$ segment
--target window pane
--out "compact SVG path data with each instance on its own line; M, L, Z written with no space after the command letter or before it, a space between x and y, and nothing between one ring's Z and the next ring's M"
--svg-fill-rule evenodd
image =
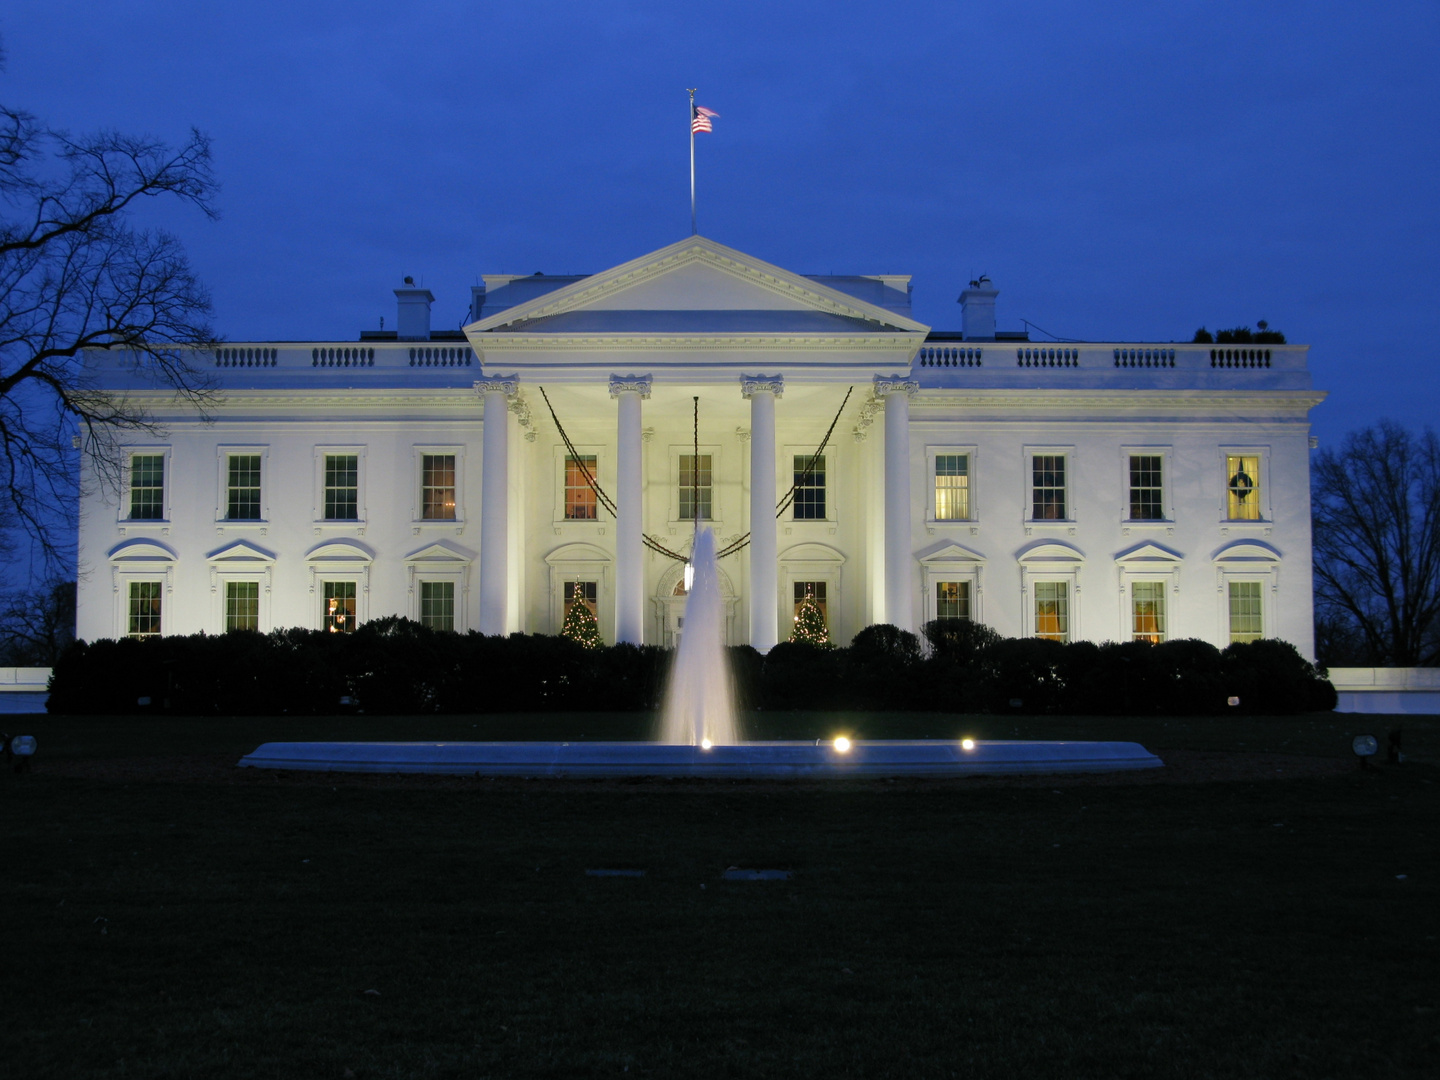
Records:
M164 472L164 455L132 455L131 464L130 518L138 520L162 520L164 512L163 492Z
M1229 609L1230 641L1235 642L1245 642L1257 640L1263 637L1263 620L1261 602L1261 582L1230 582L1229 587Z
M333 632L352 632L356 627L356 582L344 582L328 581L323 583L323 629Z
M1130 519L1135 520L1164 520L1162 495L1162 456L1135 455L1130 457Z
M423 625L436 630L454 631L455 627L454 610L454 583L450 581L421 581L420 586L420 621Z
M1065 642L1069 640L1068 617L1068 584L1061 582L1040 582L1035 584L1035 624L1037 637Z
M586 606L593 614L598 615L597 593L597 583L593 581L565 581L564 586L564 609L568 612L572 604L578 601Z
M1157 643L1165 639L1165 607L1164 584L1159 582L1142 582L1132 584L1132 639Z
M792 614L798 615L799 609L807 594L811 595L824 616L828 628L827 583L824 581L813 581L807 582L795 581L793 585L793 591L794 609Z
M968 455L937 455L935 462L935 516L937 520L968 520L970 515L968 496Z
M592 455L578 456L567 456L565 464L565 504L564 517L569 520L596 520L598 512L597 496L586 479L586 472L594 480L598 460Z
M699 520L712 520L712 455L681 454L679 458L679 516L681 520L694 520L698 514Z
M261 516L260 496L261 492L261 455L229 455L227 474L227 520L259 520Z
M225 630L259 630L259 582L227 582L225 598L226 607Z
M970 608L970 582L938 582L937 587L937 595L936 618L942 620L967 620L971 619Z
M330 520L358 520L358 455L325 455L325 519Z
M1227 517L1232 520L1260 520L1259 456L1227 455Z
M1033 493L1032 518L1036 520L1066 520L1065 456L1061 455L1034 455L1032 461Z
M148 582L131 582L129 588L128 621L128 635L138 637L157 635L161 633L161 593L162 583L157 581Z
M454 520L456 515L455 492L455 455L422 455L422 518L428 520Z
M826 455L794 455L793 462L795 493L792 508L794 520L826 520Z

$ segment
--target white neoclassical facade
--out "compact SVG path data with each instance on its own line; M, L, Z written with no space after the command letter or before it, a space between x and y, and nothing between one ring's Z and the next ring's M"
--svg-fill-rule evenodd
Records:
M398 326L349 341L232 343L198 357L222 392L212 416L203 419L135 377L125 356L97 352L87 359L98 386L144 398L165 434L128 445L123 491L108 491L87 476L81 508L78 632L82 638L298 626L341 630L392 613L459 631L557 633L570 604L591 606L606 640L671 644L683 629L684 565L697 515L719 538L729 640L765 649L787 637L799 599L813 594L838 642L877 621L917 630L931 618L970 618L1007 635L1099 640L1280 637L1313 654L1308 413L1324 396L1312 387L1305 346L1034 342L995 330L995 290L985 278L960 294L962 331L940 333L911 319L908 276L802 276L696 236L601 273L580 277L488 275L472 292L471 322L461 331L432 331L428 290L397 288Z

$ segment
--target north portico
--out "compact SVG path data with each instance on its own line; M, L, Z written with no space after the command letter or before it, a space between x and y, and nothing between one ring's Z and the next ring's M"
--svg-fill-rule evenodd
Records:
M696 235L596 275L484 275L462 331L430 328L431 292L409 284L395 290L399 328L333 341L230 343L197 356L222 393L208 423L144 384L120 355L87 354L95 385L146 400L165 432L127 445L121 491L88 482L81 510L80 636L87 638L305 626L339 632L390 613L454 631L557 633L572 604L592 607L606 640L671 645L683 631L684 567L697 516L717 535L728 642L766 649L788 638L798 601L813 595L838 641L877 621L917 630L930 619L973 619L1006 634L1099 640L1284 637L1310 654L1309 410L1324 397L1310 383L1305 346L1223 347L1182 343L1040 343L996 328L996 288L983 277L960 292L960 330L936 331L912 318L908 275L805 276Z
M495 433L503 399L517 399L520 386L544 387L561 425L592 432L609 396L612 435L597 440L614 454L613 640L638 643L658 637L644 632L645 602L668 567L642 540L652 530L670 550L686 551L693 519L663 502L672 487L683 497L683 475L670 482L671 447L695 441L694 409L700 408L705 453L690 452L706 464L710 502L701 515L728 540L748 533L749 542L727 570L745 581L748 641L764 651L780 640L781 601L777 588L778 525L775 512L781 472L793 476L793 460L780 469L776 417L789 449L805 445L812 457L834 410L856 383L886 402L884 500L887 521L905 514L888 512L909 502L907 398L918 386L906 377L930 329L894 311L776 267L702 237L693 237L607 272L589 277L469 325L465 332L487 370L506 374L475 382L486 403L487 436L482 498L511 488L508 423ZM909 546L893 528L886 537L896 558L875 568L902 584L882 594L877 619L909 627L914 622L907 587ZM482 536L482 575L505 576L506 538ZM512 599L482 589L480 625L498 627ZM839 529L827 515L798 522L818 536L835 536ZM605 526L562 516L555 534L590 528L601 539ZM867 279L905 300L906 280ZM664 434L662 461L646 451L658 433Z

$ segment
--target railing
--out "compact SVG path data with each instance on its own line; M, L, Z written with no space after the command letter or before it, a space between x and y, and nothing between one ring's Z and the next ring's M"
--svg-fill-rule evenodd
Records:
M1079 367L1079 349L1065 347L1059 348L1023 347L1016 350L1018 367Z
M1118 348L1113 350L1114 366L1128 368L1175 367L1176 350L1172 349L1132 348Z
M924 346L919 351L917 359L921 367L983 367L983 347L973 347Z
M1226 368L1270 368L1272 349L1244 348L1213 348L1209 350L1211 367Z

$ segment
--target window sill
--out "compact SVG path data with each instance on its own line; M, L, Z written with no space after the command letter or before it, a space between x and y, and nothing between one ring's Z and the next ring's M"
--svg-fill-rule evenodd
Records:
M453 518L451 519L416 519L411 522L412 535L418 535L424 530L452 530L458 535L463 534L466 523L463 518Z
M1250 521L1241 521L1223 520L1219 522L1221 536L1227 536L1234 532L1245 534L1257 534L1265 536L1272 536L1274 522L1270 520Z
M561 535L602 536L606 535L608 523L598 519L579 519L555 518L551 522L554 535Z
M215 521L216 530L217 534L224 534L227 530L236 532L257 531L262 535L266 535L271 524L267 519L228 519L222 518Z

